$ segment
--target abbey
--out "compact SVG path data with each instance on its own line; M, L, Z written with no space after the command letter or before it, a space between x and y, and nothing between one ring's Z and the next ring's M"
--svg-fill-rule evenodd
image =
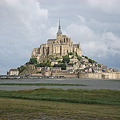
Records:
M62 56L64 56L71 52L73 53L77 53L77 55L82 56L82 52L81 49L80 44L73 44L73 41L67 36L62 34L60 23L60 19L59 21L59 25L58 30L56 35L56 39L48 39L46 44L41 44L39 48L34 48L32 52L31 58L37 58L37 61L40 62L44 59L47 58L49 58L49 56L53 56L54 58L57 57L62 58Z

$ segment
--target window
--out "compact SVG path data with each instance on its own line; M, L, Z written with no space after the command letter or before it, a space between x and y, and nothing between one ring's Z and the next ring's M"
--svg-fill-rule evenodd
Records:
M64 44L65 42L65 37L64 39Z

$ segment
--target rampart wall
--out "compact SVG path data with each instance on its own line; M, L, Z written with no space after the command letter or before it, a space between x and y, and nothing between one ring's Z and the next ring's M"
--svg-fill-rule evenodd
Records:
M120 79L120 72L116 72L112 73L79 73L78 77L80 78L84 78L95 79Z
M120 79L120 72L106 73L78 73L80 74L73 73L59 72L56 72L52 73L52 75L53 77L58 76L63 76L67 78L79 78L94 79ZM44 76L41 74L31 74L34 76Z
M63 76L67 78L78 78L78 74L72 73L68 73L64 72L66 73L60 73L62 72L58 73L60 72L56 73L52 73L52 76Z

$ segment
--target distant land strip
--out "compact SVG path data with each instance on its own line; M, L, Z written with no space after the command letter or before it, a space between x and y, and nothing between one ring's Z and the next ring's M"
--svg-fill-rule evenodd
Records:
M0 86L4 85L5 86L86 86L88 85L80 84L63 84L49 83L1 83Z

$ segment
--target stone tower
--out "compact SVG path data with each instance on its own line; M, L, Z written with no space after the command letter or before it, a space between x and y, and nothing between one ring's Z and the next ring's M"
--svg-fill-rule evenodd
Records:
M60 23L60 18L59 21L59 25L57 35L61 35L62 33Z

